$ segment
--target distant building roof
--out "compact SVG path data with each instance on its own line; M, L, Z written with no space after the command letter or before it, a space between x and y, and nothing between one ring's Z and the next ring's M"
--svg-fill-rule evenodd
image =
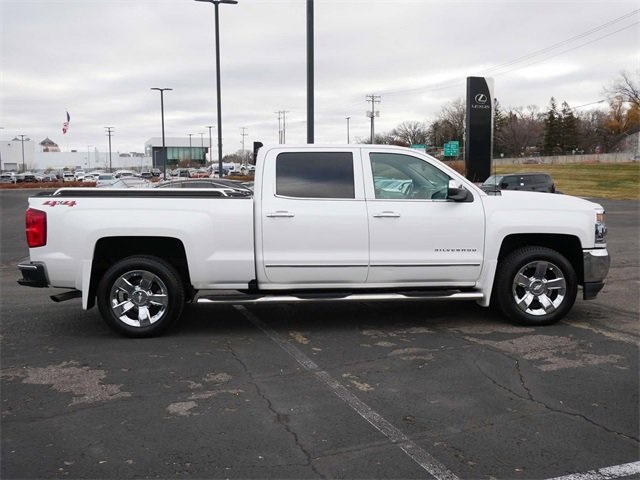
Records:
M40 145L45 146L58 146L57 144L47 137L42 142L41 140Z

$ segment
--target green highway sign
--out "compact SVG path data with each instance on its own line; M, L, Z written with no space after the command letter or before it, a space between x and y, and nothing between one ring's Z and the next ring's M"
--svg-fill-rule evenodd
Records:
M426 151L426 148L427 146L423 144L414 144L410 145L410 148L420 150Z
M450 141L444 144L444 156L455 157L459 156L459 141Z

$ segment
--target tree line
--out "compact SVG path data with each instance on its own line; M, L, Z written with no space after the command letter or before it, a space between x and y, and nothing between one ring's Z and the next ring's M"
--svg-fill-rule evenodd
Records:
M552 96L546 109L542 110L535 106L502 108L497 98L494 103L494 157L513 157L543 155L562 155L582 153L605 153L628 150L632 148L628 138L640 130L640 70L634 73L623 72L603 91L607 98L593 104L607 103L607 111L599 109L584 109L572 107L565 101L558 105L558 101ZM466 105L461 97L444 105L432 122L405 121L390 131L375 135L375 143L408 146L415 144L422 144L434 147L434 152L450 140L459 140L463 150ZM371 143L371 139L357 139L362 143Z

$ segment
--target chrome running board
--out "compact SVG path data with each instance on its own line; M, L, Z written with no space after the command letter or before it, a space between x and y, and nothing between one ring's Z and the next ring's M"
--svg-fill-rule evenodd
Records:
M334 302L357 301L363 302L376 301L415 301L438 300L479 300L483 298L483 294L479 292L463 292L456 290L449 290L445 291L419 291L384 293L336 293L332 292L322 293L274 294L229 294L228 291L223 294L208 293L198 294L195 301L199 303L232 304L261 304L284 303L319 302Z

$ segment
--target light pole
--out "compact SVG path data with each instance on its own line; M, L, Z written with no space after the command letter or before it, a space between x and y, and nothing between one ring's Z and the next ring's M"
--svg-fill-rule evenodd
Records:
M164 91L170 91L174 89L170 88L164 88L152 87L151 90L156 90L160 92L161 104L161 111L162 133L162 143L163 153L162 157L163 175L163 179L166 180L166 161L167 153L166 155L165 135L164 116L163 95Z
M206 159L204 155L204 148L203 137L204 133L200 132L199 134L201 137L201 154L204 156L202 157L204 160L206 164Z
M212 142L211 129L215 127L210 125L208 126L204 127L209 129L209 159L211 163L212 164L213 164L212 157Z
M215 32L216 54L216 71L217 93L217 117L218 137L219 175L221 179L223 176L222 139L221 99L220 65L219 31L219 3L228 4L237 4L238 0L194 0L197 1L206 2L214 4L215 10Z
M87 148L87 159L88 165L87 170L90 170L90 147L93 145L88 145Z
M350 142L350 127L349 129L350 118L352 117L348 116L346 117L345 117L347 121L347 144L351 143Z
M307 0L306 5L307 37L306 41L307 55L307 144L314 144L314 0Z
M192 155L192 138L193 134L187 134L189 137L189 167L191 167Z
M26 170L25 163L24 142L24 137L27 135L21 134L23 135L18 135L18 137L21 137L22 149L22 172L23 174Z

